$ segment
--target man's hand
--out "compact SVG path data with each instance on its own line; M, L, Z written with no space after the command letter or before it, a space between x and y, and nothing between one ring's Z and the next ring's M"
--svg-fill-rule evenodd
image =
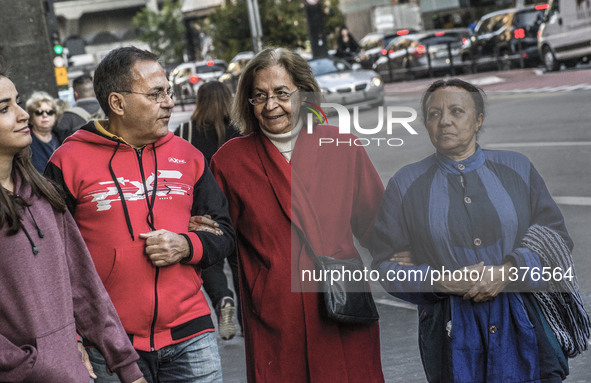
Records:
M90 361L87 353L84 346L83 346L82 342L77 342L78 349L81 354L82 361L84 365L87 369L89 373L89 376L93 379L97 379L97 377L93 370L93 367Z
M203 231L211 233L217 235L223 235L223 230L219 229L219 225L216 221L212 220L210 215L205 215L203 216L192 216L190 219L188 229L190 231Z
M147 381L143 376L142 378L138 379L131 383L147 383Z
M190 255L190 248L189 244L184 236L162 229L160 230L140 234L140 238L146 239L145 250L146 254L154 266L159 267L163 267L175 264L179 262Z

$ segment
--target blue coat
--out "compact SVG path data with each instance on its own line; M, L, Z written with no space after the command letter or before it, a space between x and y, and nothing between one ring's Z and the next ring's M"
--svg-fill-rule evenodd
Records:
M529 226L536 224L549 227L561 234L572 250L572 242L566 230L563 217L539 174L525 156L512 152L483 150L478 146L476 153L466 160L456 162L438 153L401 169L389 182L374 230L374 267L379 270L384 288L394 295L419 305L419 340L422 359L428 381L433 382L559 382L569 373L567 361L531 294L523 291L544 287L542 282L535 282L528 278L517 286L521 292L502 293L492 301L479 303L457 296L433 292L432 270L455 270L484 261L484 265L500 265L510 260L518 267L542 267L539 256L525 248L518 247ZM404 250L411 250L414 266L408 267L389 260L393 254ZM406 281L392 280L397 271L399 277L407 275Z

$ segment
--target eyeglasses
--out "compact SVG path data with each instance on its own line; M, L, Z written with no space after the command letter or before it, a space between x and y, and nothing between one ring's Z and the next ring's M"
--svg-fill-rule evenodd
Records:
M268 96L268 95L264 93L260 93L256 94L253 98L249 98L248 101L254 106L265 103L269 100L267 99L275 98L281 102L285 102L289 101L293 94L294 94L298 91L297 89L289 93L283 91L279 91L276 95L272 96Z
M167 90L166 91L162 90L152 93L145 93L126 90L120 90L115 92L122 93L127 93L138 94L143 95L151 99L157 103L161 103L165 101L168 96L173 101L175 94L174 92L171 88Z
M49 115L47 116L52 116L56 114L56 111L54 110L35 110L34 113L37 116L41 116L44 114Z

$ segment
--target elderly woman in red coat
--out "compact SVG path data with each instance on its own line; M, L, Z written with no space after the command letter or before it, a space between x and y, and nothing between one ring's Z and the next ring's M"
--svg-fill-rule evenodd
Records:
M234 122L246 136L228 141L213 157L211 167L214 175L229 201L231 214L238 238L241 288L248 382L384 382L380 357L379 328L377 323L359 325L343 324L328 318L320 292L310 292L316 286L301 281L302 271L314 269L314 255L307 250L292 225L302 230L316 253L339 258L360 256L354 246L353 235L366 245L383 193L383 184L363 148L356 146L319 146L319 137L348 141L355 136L340 135L336 127L325 125L309 126L312 119L305 114L307 105L320 103L320 91L308 65L298 54L283 48L266 48L250 61L240 79L233 107Z

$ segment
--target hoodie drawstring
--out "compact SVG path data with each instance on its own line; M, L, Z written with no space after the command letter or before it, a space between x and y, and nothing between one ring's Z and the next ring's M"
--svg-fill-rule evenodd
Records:
M135 241L133 230L124 194L119 183L112 167L112 162L114 157L120 146L121 142L118 141L114 151L110 159L109 164L109 170L112 178L118 191L124 212L125 218L129 232L133 241Z
M155 146L156 145L152 144L154 159L154 177L152 193L151 200L148 199L147 191L148 190L144 182L144 187L146 195L146 200L150 202L148 202L148 207L149 213L147 217L147 222L151 229L155 231L156 230L154 222L154 216L153 209L155 202L155 198L157 193L158 171L157 162L157 158L155 150Z
M26 228L21 222L21 226L28 240L31 245L32 251L34 255L38 254L40 250L39 249L36 245ZM29 207L30 206L26 206L27 211L28 211L31 218L40 238L44 238L44 234L37 224L37 223Z

